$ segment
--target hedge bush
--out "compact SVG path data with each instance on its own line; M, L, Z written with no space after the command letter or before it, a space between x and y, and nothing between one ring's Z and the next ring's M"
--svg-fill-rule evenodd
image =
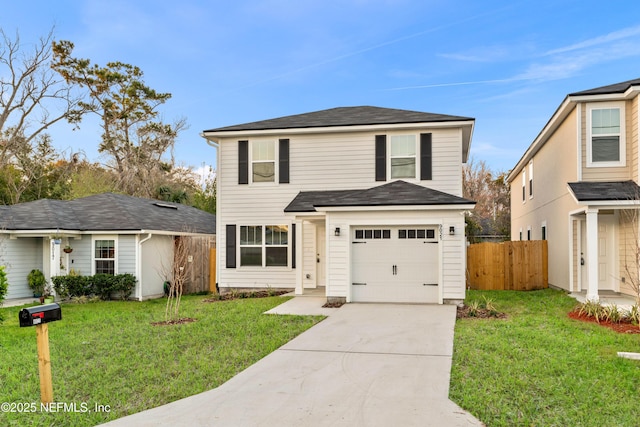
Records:
M52 278L56 292L61 297L66 298L96 295L105 300L109 300L114 295L123 300L128 299L135 286L137 280L134 275L128 273L115 275L100 273L93 276L82 276L76 275L56 276Z
M4 266L0 266L0 308L3 304L3 302L6 295L8 291L8 282ZM3 314L0 310L0 324L4 319Z

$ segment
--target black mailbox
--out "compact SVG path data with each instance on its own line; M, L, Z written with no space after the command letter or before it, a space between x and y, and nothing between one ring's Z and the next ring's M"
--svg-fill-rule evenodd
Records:
M25 327L57 321L62 319L60 304L56 303L50 303L52 304L41 305L22 309L19 313L19 319L20 327Z

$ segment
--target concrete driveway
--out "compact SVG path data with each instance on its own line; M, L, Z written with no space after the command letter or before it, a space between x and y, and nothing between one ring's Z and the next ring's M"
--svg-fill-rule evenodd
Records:
M448 399L455 316L455 306L375 304L347 304L333 312L328 318L215 389L156 408L110 422L107 426L384 426L483 426L480 422Z

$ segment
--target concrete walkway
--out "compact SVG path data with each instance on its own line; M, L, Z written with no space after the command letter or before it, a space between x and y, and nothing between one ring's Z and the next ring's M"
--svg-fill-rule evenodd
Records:
M329 317L215 389L159 407L113 421L104 425L109 427L145 426L401 426L483 426L480 422L448 399L456 306L372 304L348 304L333 310ZM308 297L292 299L304 305L309 304ZM296 305L291 302L289 311Z

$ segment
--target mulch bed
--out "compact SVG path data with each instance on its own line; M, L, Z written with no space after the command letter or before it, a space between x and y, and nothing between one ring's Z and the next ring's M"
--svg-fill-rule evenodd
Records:
M197 321L197 319L191 318L182 318L180 319L167 321L157 322L152 322L153 327L154 326L161 326L170 325L183 324L195 322Z
M292 291L286 290L262 290L258 291L251 291L231 292L227 292L223 294L219 294L211 298L204 299L203 302L211 303L213 302L233 300L239 299L254 298L263 298L267 297L278 296L291 292Z
M326 308L339 308L346 303L342 302L327 302L321 307Z
M484 319L491 318L505 319L508 316L504 313L493 313L486 309L480 308L476 309L474 315L471 314L471 309L465 305L461 307L458 305L457 310L456 318L460 319L461 318L480 318Z
M630 321L624 321L620 323L613 323L609 321L601 320L599 322L594 318L580 313L576 311L571 311L568 315L570 318L584 322L595 323L619 333L636 334L640 334L640 327L631 323Z

